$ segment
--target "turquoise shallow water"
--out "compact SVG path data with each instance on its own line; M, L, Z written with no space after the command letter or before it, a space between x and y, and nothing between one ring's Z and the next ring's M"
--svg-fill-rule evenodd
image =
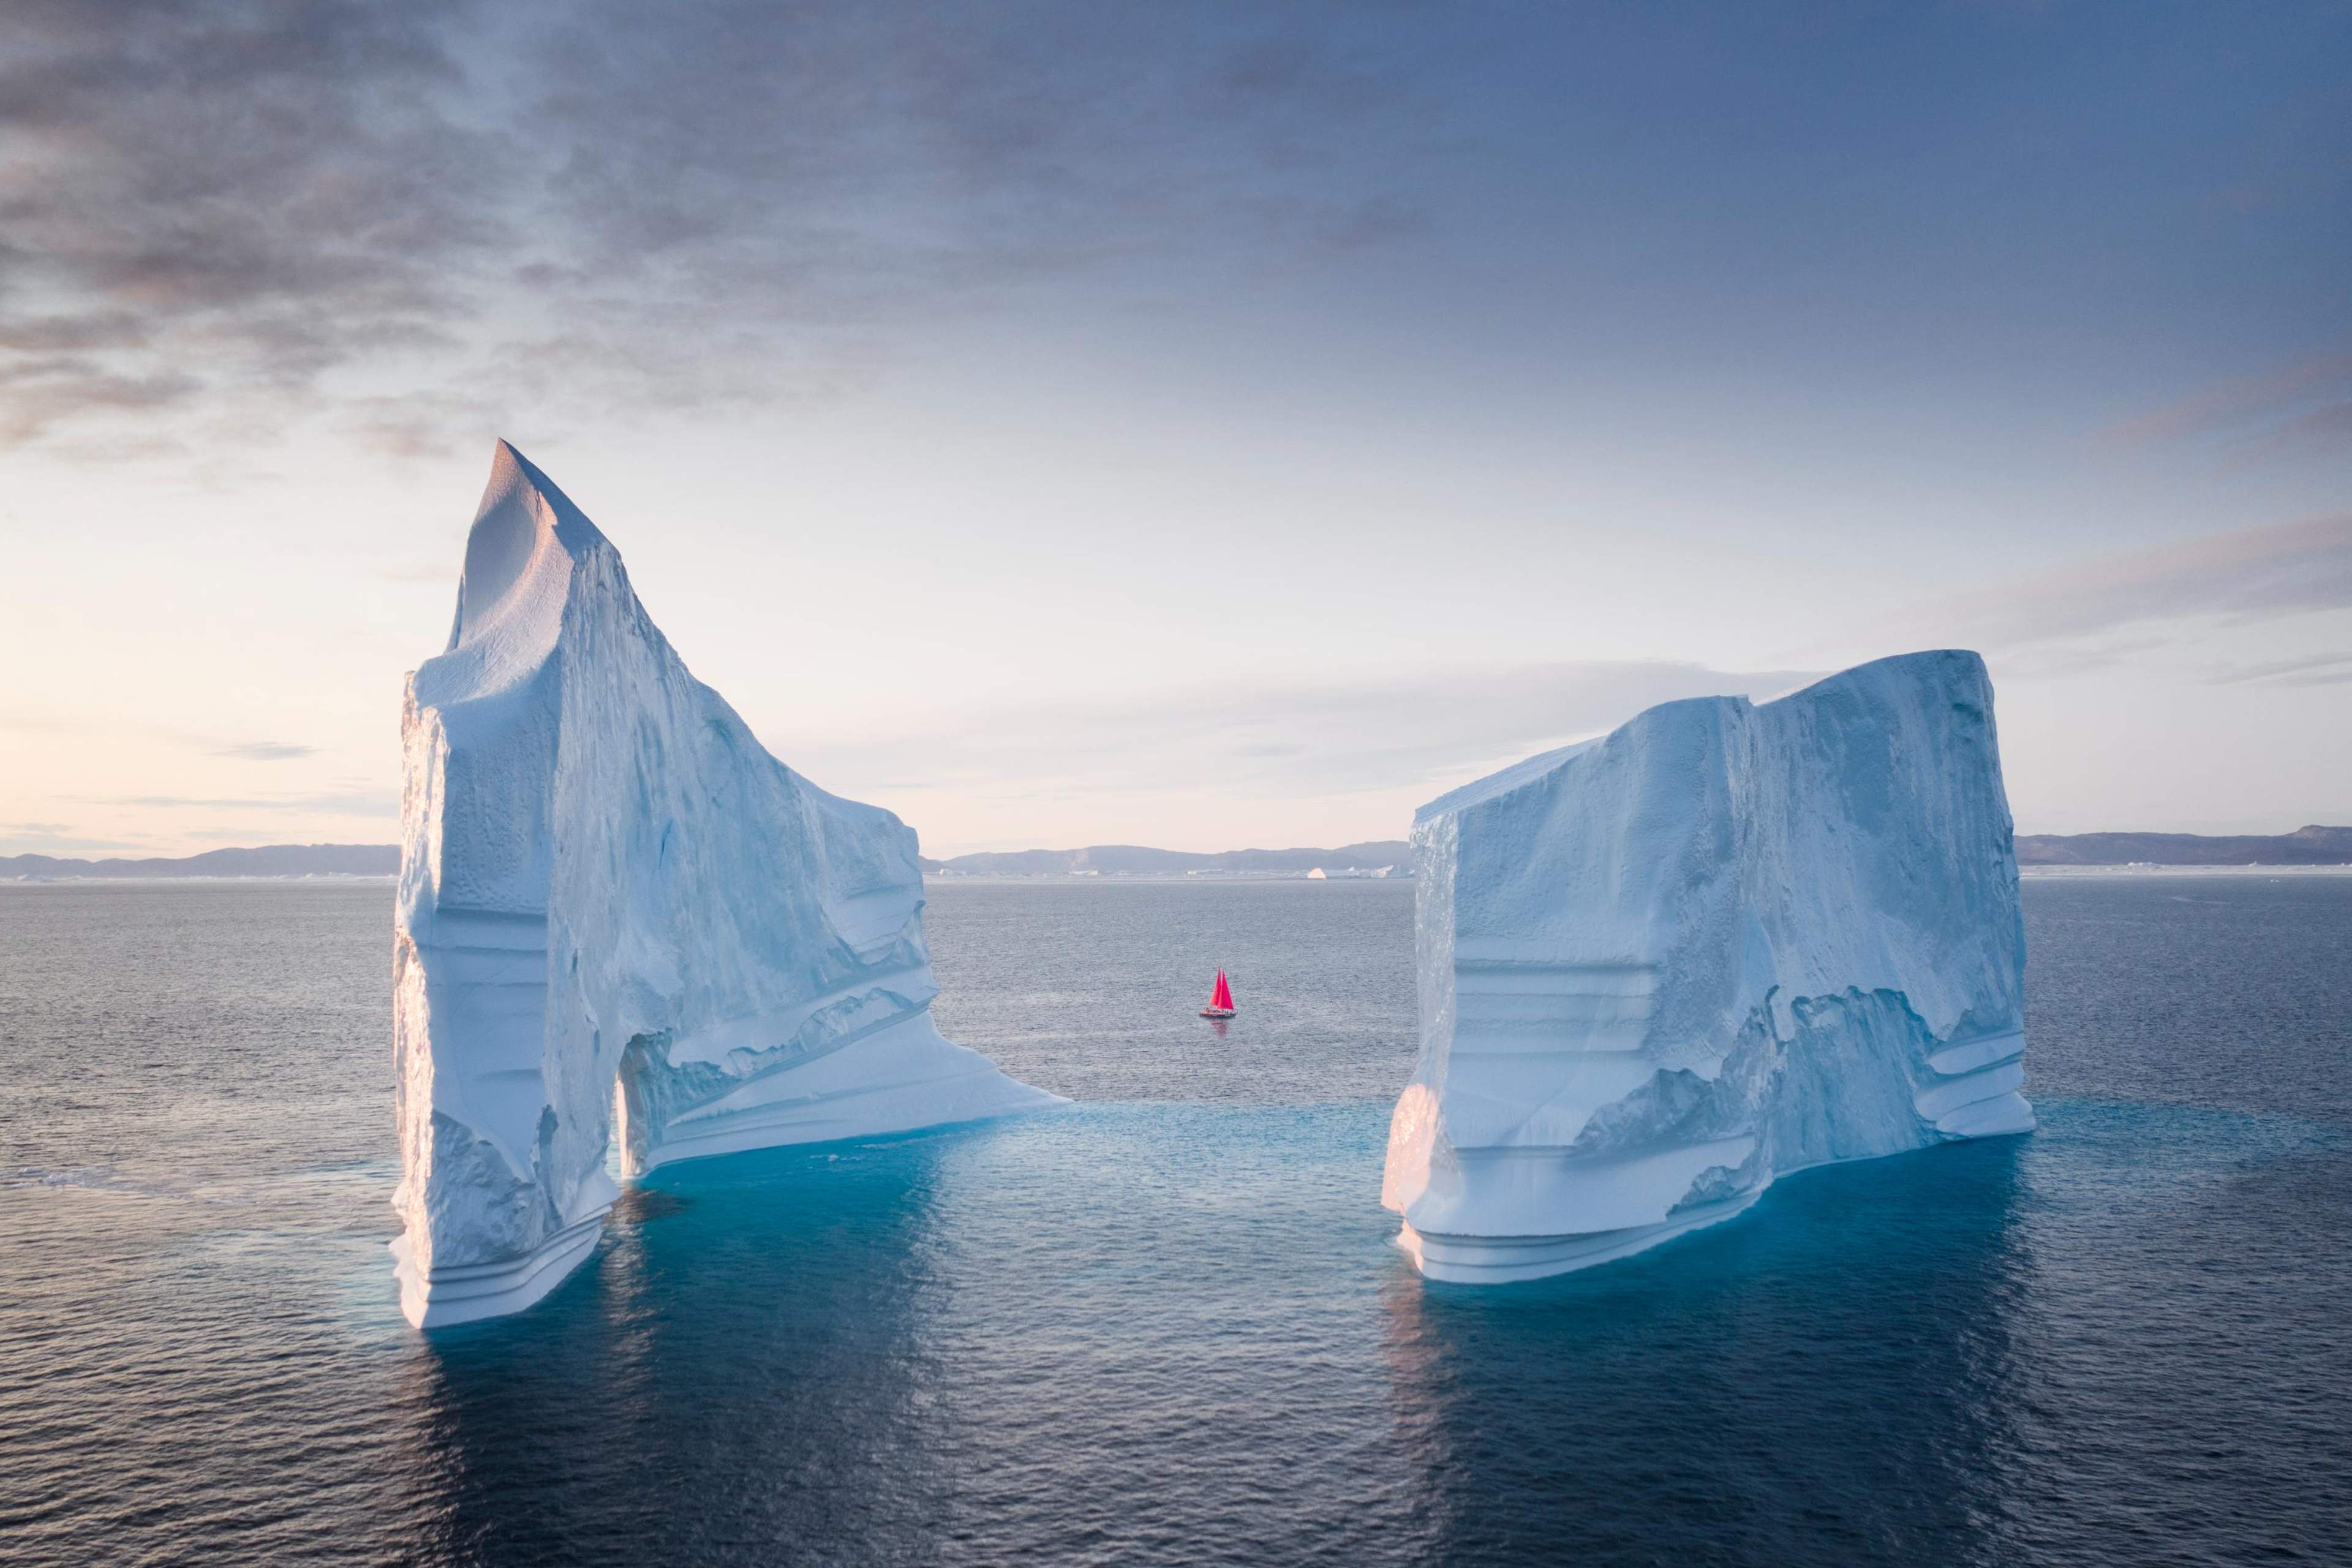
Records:
M400 1322L388 1274L387 892L379 885L0 889L0 1042L20 1087L0 1148L0 1561L439 1563L1103 1562L2153 1563L2341 1560L2352 1548L2352 1268L2351 883L2164 882L2029 884L2032 1052L2041 1133L1791 1177L1742 1219L1610 1268L1501 1290L1427 1286L1404 1266L1376 1194L1389 1099L1410 1061L1409 889L1392 886L954 886L934 890L949 1031L1086 1104L1045 1117L872 1144L758 1153L669 1168L627 1196L591 1265L529 1316L425 1337ZM1244 1019L1218 1036L1188 1011L1215 962L1233 968Z

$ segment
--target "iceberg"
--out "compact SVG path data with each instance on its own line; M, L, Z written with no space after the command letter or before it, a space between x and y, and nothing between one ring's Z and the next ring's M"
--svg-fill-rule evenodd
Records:
M394 972L397 1118L403 1172L394 1200L405 1231L393 1245L404 1316L421 1328L520 1311L548 1292L593 1250L618 1189L607 1157L631 1176L675 1160L781 1144L893 1133L1061 1104L941 1036L935 1026L916 835L889 812L828 795L771 757L727 702L692 677L634 594L619 554L580 510L512 447L501 443L469 537L448 647L409 677L403 720L404 775Z
M1461 1282L1531 1279L1617 1258L1742 1212L1780 1174L1825 1163L1882 1156L1948 1140L2031 1131L2036 1122L2021 1090L2023 937L2010 815L2001 781L1990 679L1977 654L1936 650L1867 663L1760 706L1736 697L1675 701L1644 711L1608 735L1529 759L1423 806L1412 828L1422 1057L1392 1114L1381 1197L1403 1220L1399 1241L1428 1278Z

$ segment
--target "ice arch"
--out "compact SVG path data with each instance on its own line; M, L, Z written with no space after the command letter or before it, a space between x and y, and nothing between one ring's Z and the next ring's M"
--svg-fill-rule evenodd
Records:
M403 853L395 914L394 1032L404 1235L393 1244L404 1315L423 1327L515 1312L545 1295L592 1251L617 1189L605 1169L619 1101L624 1167L634 1173L681 1158L976 1120L1059 1102L942 1037L933 1024L916 835L889 812L828 795L772 758L725 700L692 677L635 597L618 552L578 509L512 447L500 443L469 539L448 647L410 677L404 714Z

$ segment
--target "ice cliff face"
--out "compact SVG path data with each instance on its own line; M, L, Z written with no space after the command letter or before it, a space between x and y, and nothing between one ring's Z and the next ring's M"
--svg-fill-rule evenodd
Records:
M1413 830L1423 1058L1393 1116L1382 1201L1405 1217L1401 1241L1433 1279L1525 1279L1614 1258L1741 1211L1780 1173L1960 1138L2031 1131L2035 1122L2021 1089L2023 942L2010 816L2000 773L1990 684L1975 654L1944 650L1875 661L1762 706L1726 697L1653 708L1604 738L1531 759L1423 807Z
M405 1314L421 1326L512 1312L539 1299L592 1250L616 1189L605 1163L617 1130L629 1173L680 1158L980 1119L1055 1102L938 1034L927 1009L935 993L923 937L916 835L887 812L830 795L773 760L719 695L693 679L634 595L619 554L582 512L518 452L501 443L468 543L449 647L411 676L404 709L404 840L395 925L394 1037L403 1177L394 1201L407 1227L394 1247Z

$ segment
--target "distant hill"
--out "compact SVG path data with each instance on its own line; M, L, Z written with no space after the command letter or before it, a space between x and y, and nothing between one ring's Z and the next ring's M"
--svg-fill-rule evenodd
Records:
M2168 865L2296 865L2352 864L2352 827L2310 825L2285 835L2214 837L2181 834L2105 832L2069 836L2020 835L2014 842L2020 865L2116 865L2137 863Z
M1302 873L1318 867L1330 873L1406 868L1408 847L1403 841L1381 841L1336 848L1244 849L1207 855L1127 846L966 855L944 862L924 858L924 870L996 875L1066 875L1087 871L1107 875L1180 875L1188 870ZM295 877L330 875L392 875L397 872L400 853L396 846L315 845L218 849L183 858L80 859L36 855L0 857L0 878L103 879L194 877Z
M398 870L399 847L389 845L293 845L212 850L186 858L91 860L30 855L0 858L0 879L27 877L54 878L294 877L326 875L390 876Z
M1383 840L1325 848L1244 849L1212 853L1180 852L1137 846L1097 846L1076 849L980 853L922 862L924 870L979 875L1064 876L1087 872L1107 876L1181 875L1188 871L1285 873L1367 871L1392 866L1397 876L1410 873L1409 846L1402 840ZM2310 825L2280 836L2230 836L2108 832L2068 836L2021 835L2014 841L2020 865L2352 865L2352 827ZM185 858L81 859L34 855L0 857L0 880L22 878L87 879L217 877L390 876L398 871L399 850L393 845L292 845L214 850Z
M924 870L975 875L1181 875L1190 871L1301 873L1318 868L1329 872L1374 870L1391 866L1402 875L1409 866L1409 846L1403 841L1373 841L1331 848L1244 849L1213 853L1180 852L1136 846L1096 846L1079 849L975 853L942 860L923 860Z
M1080 849L981 853L923 862L925 870L1004 876L1069 875L1090 871L1105 876L1180 875L1187 871L1304 872L1318 866L1330 872L1393 867L1397 875L1410 874L1410 849L1403 840L1365 842L1336 848L1248 849L1213 853L1189 853L1131 846L1097 846ZM2020 865L2116 865L2144 863L2173 865L2289 865L2352 864L2352 826L2312 826L2284 835L2208 837L2199 835L2109 832L2071 836L2020 835L2014 842Z

